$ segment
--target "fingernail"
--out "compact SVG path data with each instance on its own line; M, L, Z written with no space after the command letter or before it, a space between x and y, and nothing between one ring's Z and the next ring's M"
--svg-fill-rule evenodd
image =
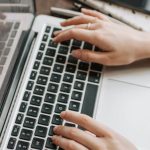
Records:
M64 21L59 24L63 25L66 21Z
M58 127L57 126L53 128L53 130L55 133Z
M52 41L56 43L57 42L57 38L53 38Z
M83 8L82 7L81 11L87 11L89 9Z
M63 113L62 111L60 115L61 117L62 118L65 116L66 112L64 110Z
M71 54L74 58L75 57L79 58L81 54L80 51L74 50L73 50Z
M55 142L56 138L57 138L55 134L54 136L52 136L51 140L52 138L52 142Z
M62 31L56 31L53 33L55 37L57 35Z

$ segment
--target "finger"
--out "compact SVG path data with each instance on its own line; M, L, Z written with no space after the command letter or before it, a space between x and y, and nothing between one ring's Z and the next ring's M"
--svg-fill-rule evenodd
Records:
M87 148L72 140L71 140L58 136L57 137L56 135L52 137L52 139L53 143L57 145L66 150L89 150Z
M93 40L93 38L94 34L92 37L93 32L91 30L87 30L78 28L73 28L68 30L67 30L59 34L53 39L55 43L56 42L60 42L72 39L74 39L82 41L90 42L90 43L95 45L96 44L95 42L97 41Z
M112 130L97 122L97 121L86 115L80 114L76 112L70 111L64 111L66 112L62 112L61 115L62 118L69 121L79 125L86 129L87 130L93 133L97 136L100 137L98 136L102 137L102 136L104 137L109 136L107 137L112 137L113 132Z
M103 20L107 20L108 21L109 20L108 17L101 13L97 11L83 8L82 7L81 12L84 13L86 15L93 16L91 17L96 17Z
M99 23L95 23L85 24L76 25L72 28L63 30L57 31L54 32L54 36L57 36L62 33L69 30L74 29L79 29L77 28L81 29L92 30L96 30L96 29L101 27L102 26L102 22L100 20ZM89 27L89 25L90 25L90 26Z
M95 30L101 27L102 23L103 22L98 22L100 23L91 23L93 24L89 23L91 24L85 24L77 25L73 28L77 28L91 30Z
M81 16L77 16L73 18L67 20L63 22L61 22L61 25L64 26L77 25L81 24L94 23L98 22L98 18L96 17L94 17L86 15L79 15Z
M108 56L107 58L108 52L96 52L88 50L82 49L83 50L79 49L77 50L73 50L71 54L72 54L72 56L77 58L83 61L90 62L98 63L101 64L105 64L103 65L107 64L108 60Z
M58 126L54 128L54 133L63 137L68 138L77 142L78 143L79 143L90 149L98 149L100 146L99 142L97 138L79 129L70 127L60 126Z

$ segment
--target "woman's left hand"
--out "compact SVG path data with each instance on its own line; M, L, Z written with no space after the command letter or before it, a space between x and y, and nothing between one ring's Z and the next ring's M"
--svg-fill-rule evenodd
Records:
M87 130L85 131L81 130L77 128L71 127L62 126L58 126L54 128L54 133L57 134L52 137L52 139L53 143L59 146L65 150L136 150L135 146L132 144L126 139L105 126L99 123L93 119L88 116L74 112L71 111L61 112L61 117L65 120L72 122L79 125L85 129Z

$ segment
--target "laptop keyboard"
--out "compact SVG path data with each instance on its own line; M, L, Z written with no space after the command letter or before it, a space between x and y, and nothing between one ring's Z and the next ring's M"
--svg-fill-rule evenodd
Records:
M52 143L51 137L53 136L53 128L58 125L64 125L72 127L78 127L74 123L66 122L60 118L60 113L66 110L70 110L83 113L92 116L93 114L97 94L100 82L102 67L103 66L99 64L83 62L71 56L71 51L78 48L85 48L91 50L96 50L96 48L90 44L76 40L72 39L72 40L63 42L59 44L53 43L52 39L53 37L53 32L60 29L47 26L43 35L36 58L27 83L19 110L15 121L7 147L8 149L23 150L33 149L44 150L54 150L61 149Z
M5 22L5 23L1 21L0 22L0 75L2 72L7 59L12 46L15 38L17 34L18 28L19 30L20 23L18 22Z

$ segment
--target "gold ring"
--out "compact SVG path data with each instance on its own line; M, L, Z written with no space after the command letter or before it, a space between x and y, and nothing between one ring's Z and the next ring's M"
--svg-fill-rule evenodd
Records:
M87 25L87 29L90 30L91 27L91 23L88 23Z

